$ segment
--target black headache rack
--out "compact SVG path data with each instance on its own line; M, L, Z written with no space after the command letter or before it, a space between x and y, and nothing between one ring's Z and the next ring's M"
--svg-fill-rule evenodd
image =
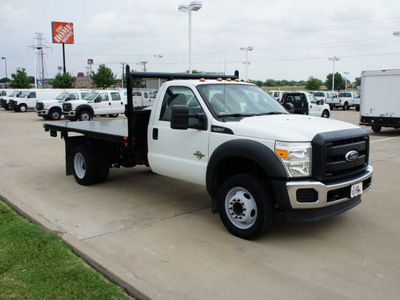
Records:
M129 64L126 67L127 91L127 104L125 109L128 122L128 143L130 149L134 149L135 145L134 142L136 138L135 137L139 135L143 135L143 133L140 133L140 126L135 126L135 122L137 124L141 123L139 119L148 119L150 114L150 110L142 110L144 109L135 110L133 106L133 78L148 79L166 79L167 81L174 80L204 79L220 79L224 80L229 79L236 80L234 79L239 79L239 72L236 70L234 75L224 75L202 74L178 73L152 72L131 72Z

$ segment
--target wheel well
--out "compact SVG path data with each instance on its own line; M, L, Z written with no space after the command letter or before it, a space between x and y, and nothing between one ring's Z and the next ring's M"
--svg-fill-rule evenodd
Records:
M248 158L233 156L235 157L230 157L223 160L219 163L215 171L214 183L214 187L219 187L227 179L235 175L242 174L253 174L266 179L267 175L261 166L254 161Z

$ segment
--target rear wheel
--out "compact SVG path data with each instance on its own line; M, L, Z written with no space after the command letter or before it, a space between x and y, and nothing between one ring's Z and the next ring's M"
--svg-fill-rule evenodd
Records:
M109 114L108 116L112 118L114 118L118 117L119 114L117 113L115 114Z
M346 101L343 106L343 110L348 110L349 108L348 104Z
M75 148L72 154L73 166L73 171L74 177L77 182L82 185L90 185L96 182L97 178L97 165L96 154L94 150L90 146L86 145L82 145Z
M377 125L372 125L372 127L371 127L374 132L380 132L382 128L381 126Z
M266 185L267 183L256 176L249 174L242 174L230 177L224 182L219 190L218 195L219 212L221 220L225 226L233 235L246 239L252 239L262 234L266 229L271 227L275 217L275 213L273 196L271 190Z

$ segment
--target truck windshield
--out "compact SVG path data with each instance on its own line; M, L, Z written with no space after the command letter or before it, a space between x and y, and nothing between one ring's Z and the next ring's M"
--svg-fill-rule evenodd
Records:
M20 92L17 90L13 91L9 96L10 97L19 96L17 94Z
M91 101L91 100L95 99L95 97L99 94L95 92L96 93L90 93L85 96L84 99L85 100Z
M203 97L208 103L214 113L217 117L243 117L260 115L279 114L286 114L287 112L275 99L258 87L253 85L237 84L205 84L197 87Z
M23 91L18 95L16 96L19 98L24 98L31 92L29 91Z
M67 97L69 93L67 92L65 92L56 97L56 100L63 100Z

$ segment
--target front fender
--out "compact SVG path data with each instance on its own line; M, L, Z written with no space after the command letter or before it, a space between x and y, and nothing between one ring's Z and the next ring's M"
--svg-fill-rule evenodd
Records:
M256 141L244 139L238 139L229 141L217 147L211 156L207 167L206 180L206 185L208 193L212 196L216 195L218 189L220 172L225 162L230 159L241 158L248 160L254 163L262 169L266 176L273 178L287 178L288 176L286 170L277 155L270 149L266 146Z

